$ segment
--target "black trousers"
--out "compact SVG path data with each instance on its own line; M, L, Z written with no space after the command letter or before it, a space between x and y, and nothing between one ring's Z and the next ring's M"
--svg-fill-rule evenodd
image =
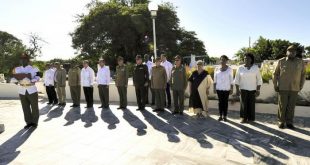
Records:
M92 107L93 105L93 87L83 87L83 91L84 91L85 98L87 105L87 107Z
M228 107L228 103L229 93L230 91L217 90L217 93L219 101L218 100L219 113L222 118L222 116L226 117L227 115Z
M57 95L56 94L55 87L53 86L46 86L46 92L48 97L49 103L58 103Z
M256 98L255 95L256 91L241 90L241 96L240 105L241 103L240 110L240 117L246 119L244 120L254 121L255 119L255 102Z
M109 105L109 86L107 85L100 85L99 83L98 88L98 90L101 103L101 106L108 107Z
M146 96L145 97L146 93L146 89L148 89L144 86L138 87L140 86L135 86L136 97L137 99L138 108L145 108Z
M168 103L168 104L165 105L171 106L171 98L170 85L171 84L167 83L166 90L166 95Z
M19 94L20 100L21 100L22 108L23 109L25 122L28 124L38 124L39 118L38 98L38 92L30 94L26 91L25 95L23 95Z

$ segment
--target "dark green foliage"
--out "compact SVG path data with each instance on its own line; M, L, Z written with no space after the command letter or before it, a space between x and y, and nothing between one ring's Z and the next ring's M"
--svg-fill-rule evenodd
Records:
M0 73L4 73L6 77L11 75L12 73L13 68L19 65L19 57L23 51L24 52L26 49L26 48L19 39L12 35L6 32L0 31L0 65L1 65L0 69Z
M87 15L80 15L77 21L79 25L71 35L72 37L73 47L79 51L81 59L89 59L92 61L97 61L100 57L104 57L107 63L113 69L115 68L117 56L123 56L125 61L134 62L135 56L138 54L142 55L147 54L153 54L153 33L151 17L147 7L148 0L111 0L107 2L92 1L88 6L89 12ZM159 10L156 19L156 26L157 48L158 56L162 53L166 53L170 59L177 54L183 56L195 53L202 55L207 55L203 42L199 40L194 32L188 32L179 27L179 20L176 14L175 7L170 3L165 3L159 6Z
M254 43L253 47L249 48L244 47L239 50L235 55L239 60L242 60L243 58L244 53L249 52L253 53L255 57L255 62L261 62L265 60L270 60L279 59L286 56L286 51L288 47L289 46L294 44L297 49L297 57L302 57L303 52L304 54L304 47L300 43L292 42L285 40L278 39L274 40L267 39L260 36L258 40Z

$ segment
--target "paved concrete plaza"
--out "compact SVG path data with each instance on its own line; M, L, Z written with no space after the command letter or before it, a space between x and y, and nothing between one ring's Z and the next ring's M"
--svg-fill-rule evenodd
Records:
M238 111L229 110L229 122L217 122L218 114L215 101L210 105L210 116L206 119L196 119L188 112L183 116L172 116L170 112L158 113L152 112L149 106L145 112L136 111L136 106L129 106L127 110L116 110L117 105L111 105L109 110L98 109L99 104L94 105L94 109L84 109L85 103L80 108L70 108L68 103L65 108L47 106L44 101L40 100L40 120L38 129L23 130L24 122L20 102L16 100L0 100L0 124L4 122L6 130L0 136L0 164L24 164L35 165L62 164L66 165L71 164L105 164L109 165L118 164L140 164L144 165L153 164L187 164L192 165L199 164L203 165L210 164L296 164L310 164L310 116L295 118L297 129L293 131L288 129L280 130L276 124L276 115L271 113L257 113L257 122L250 124L240 124Z

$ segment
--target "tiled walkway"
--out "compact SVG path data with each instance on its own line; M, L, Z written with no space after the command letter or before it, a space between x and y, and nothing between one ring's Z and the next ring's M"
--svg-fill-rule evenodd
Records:
M116 110L117 105L111 105L109 110L98 109L99 103L92 109L77 108L73 109L68 106L64 108L46 106L45 102L40 103L40 121L38 129L23 130L24 122L20 104L18 100L0 100L0 122L5 124L6 130L0 136L0 164L27 164L32 165L65 164L87 164L91 165L98 164L140 164L145 165L152 164L199 164L203 165L210 164L310 164L310 117L295 117L297 129L293 131L287 129L281 130L276 127L276 116L272 114L256 114L257 122L250 124L240 124L237 111L229 111L229 122L217 122L217 110L211 107L208 119L196 119L187 113L183 116L172 116L170 112L158 113L152 112L149 106L145 112L136 111L134 106L129 106L127 110Z

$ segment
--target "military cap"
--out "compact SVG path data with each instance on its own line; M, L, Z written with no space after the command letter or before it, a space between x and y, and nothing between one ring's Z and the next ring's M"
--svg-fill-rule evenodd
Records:
M203 65L203 61L202 60L198 60L197 63L197 65Z
M296 50L296 47L294 45L290 45L287 49L288 50L294 50L292 51Z
M158 57L154 60L157 62L157 61L161 61L161 59L162 58Z
M28 59L29 61L30 57L28 54L24 53L22 53L20 57L20 59Z
M136 55L136 61L138 59L142 59L141 55Z
M181 58L181 56L179 55L177 55L173 58L176 60L180 60Z
M125 59L121 56L118 56L117 60L120 61L120 60L124 60Z

